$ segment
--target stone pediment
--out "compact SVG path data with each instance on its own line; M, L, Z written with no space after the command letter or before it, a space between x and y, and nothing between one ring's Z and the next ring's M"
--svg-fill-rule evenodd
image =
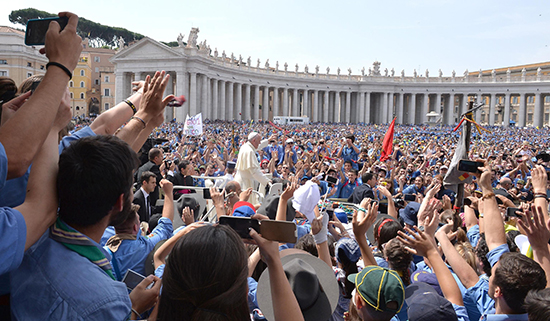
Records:
M139 60L148 59L146 60L155 59L161 59L180 58L185 55L174 48L171 48L151 38L146 37L132 45L121 50L111 58L111 62L115 62L119 59L135 59Z

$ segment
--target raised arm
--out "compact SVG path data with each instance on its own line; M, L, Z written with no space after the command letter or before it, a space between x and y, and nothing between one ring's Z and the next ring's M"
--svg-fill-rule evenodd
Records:
M506 238L503 220L496 201L496 197L491 185L492 172L487 168L485 168L479 180L483 194L482 201L483 204L484 224L489 227L485 232L485 237L489 251L503 244L506 244Z
M403 231L398 231L398 239L406 245L411 253L423 256L429 260L435 273L444 296L452 303L460 306L464 306L461 292L454 278L442 259L433 243L427 235L415 226L414 227L414 231L406 226L405 230L409 235L405 234Z
M275 321L303 321L304 319L298 303L289 283L285 273L279 256L278 245L276 242L266 240L259 235L255 230L251 229L250 235L258 245L262 256L268 266L268 271L270 279L270 284L273 308Z
M61 106L57 113L54 123L44 143L38 153L34 161L27 186L27 191L25 202L16 208L23 215L27 228L27 233L25 246L25 250L35 243L47 229L51 225L55 222L58 206L56 182L58 169L59 154L57 144L59 131L68 123L71 118L71 112L69 107Z
M162 214L162 217L170 219L173 223L174 217L174 213L173 190L173 184L169 181L166 179L162 179L159 183L160 189L161 187L163 191L165 195L165 196Z
M448 236L452 228L452 224L447 224L436 232L435 236L439 242L441 248L445 256L447 261L453 270L457 275L462 283L467 289L475 285L478 281L478 276L474 269L470 266L458 252L449 239Z
M8 160L8 168L7 179L15 178L23 175L29 167L45 140L48 136L60 105L61 100L67 89L67 83L70 78L67 72L57 65L49 65L46 74L38 87L28 101L24 102L25 96L16 99L16 103L12 102L11 107L18 111L0 129L0 142L4 147ZM81 39L76 33L78 21L78 16L67 12L63 12L58 15L70 18L67 25L61 32L58 22L51 22L46 35L46 46L40 50L48 57L50 63L56 63L62 65L70 72L76 67L82 48Z
M377 216L378 208L378 204L372 204L370 199L366 198L361 202L360 206L361 210L354 211L352 222L355 238L359 245L365 266L372 265L377 265L376 261L367 241L366 234L367 231L374 222Z
M141 99L143 92L142 88L144 81L134 82L133 84L139 87L138 91L127 99L132 104L129 104L125 101L119 103L114 107L100 114L92 123L89 127L98 135L113 135L118 128L119 128L131 118L134 114L133 108L139 109Z
M524 213L518 223L523 229L528 237L533 253L533 259L538 263L539 263L546 273L547 283L547 287L550 287L550 253L548 241L550 240L550 220L545 220L544 212L546 212L547 205L543 208L536 205L533 205L530 212Z

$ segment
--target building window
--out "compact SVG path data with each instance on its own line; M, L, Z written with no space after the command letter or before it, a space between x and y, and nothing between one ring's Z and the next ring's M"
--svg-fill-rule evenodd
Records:
M94 62L100 62L100 57L99 56L95 56L94 58Z
M8 71L6 71L0 70L0 76L2 76L7 77L8 75Z
M80 107L78 106L76 106L76 110L80 110Z
M104 108L104 110L108 110L110 108L109 103L105 103Z
M0 64L8 64L7 61L8 60L0 60Z
M109 81L109 76L105 76L105 82L108 83ZM550 97L549 95L548 97Z
M80 83L80 87L83 88L85 87L84 81L81 81Z
M528 120L527 120L529 123L533 121L533 114L528 114Z
M33 76L33 74L31 73L27 73L27 78Z
M30 62L28 62L27 65L27 67L32 67L32 63Z
M95 72L98 73L99 71L99 67L95 67Z
M70 93L70 98L73 99L74 97L74 95L71 91Z
M84 70L80 70L80 76L85 76L85 71Z
M45 66L44 65L40 65L40 70L44 70L45 68Z
M550 120L550 114L545 114L545 123L548 123Z
M80 93L80 99L84 99L85 98L84 93Z
M74 85L73 81L71 80L69 83L69 87L73 87Z
M518 104L518 97L516 96L515 95L512 99L512 103L514 104Z
M533 103L534 101L534 96L528 96L528 103Z
M95 79L95 85L99 85L99 79Z
M104 96L109 97L110 95L110 90L109 88L105 88L104 91Z
M545 103L550 103L550 96L545 96Z
M516 120L517 122L517 115L516 114L512 114L511 116L511 120L515 122Z

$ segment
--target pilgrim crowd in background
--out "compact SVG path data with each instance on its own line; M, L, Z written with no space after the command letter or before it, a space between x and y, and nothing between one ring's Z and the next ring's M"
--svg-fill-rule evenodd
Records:
M389 125L355 124L315 124L282 126L266 121L204 121L203 135L185 136L184 123L163 121L166 106L176 97L163 94L170 77L161 71L134 85L134 94L97 117L71 119L67 85L83 48L76 32L78 16L64 12L70 21L62 32L56 22L51 22L43 51L49 60L46 74L17 84L5 77L0 79L1 112L0 133L0 315L7 320L306 320L550 320L550 222L548 211L549 129L541 128L486 127L484 131L473 133L465 158L480 162L472 173L456 172L456 155L461 155L461 132L445 126L395 125L392 144L383 144ZM229 215L248 222L284 221L291 225L295 240L287 244L269 240L270 231L252 228L237 231L222 222ZM463 184L463 193L458 190L457 183Z

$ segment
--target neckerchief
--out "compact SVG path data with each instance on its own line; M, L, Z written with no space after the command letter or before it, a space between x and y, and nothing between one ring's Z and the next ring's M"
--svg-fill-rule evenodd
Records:
M115 234L115 235L109 238L106 244L106 245L111 251L112 252L116 252L121 244L123 240L136 240L137 236L136 235L128 234Z
M112 272L111 264L102 251L89 239L81 233L70 227L59 218L57 218L56 222L50 229L50 238L62 244L69 249L88 259L103 270L108 275L114 280L116 280Z

